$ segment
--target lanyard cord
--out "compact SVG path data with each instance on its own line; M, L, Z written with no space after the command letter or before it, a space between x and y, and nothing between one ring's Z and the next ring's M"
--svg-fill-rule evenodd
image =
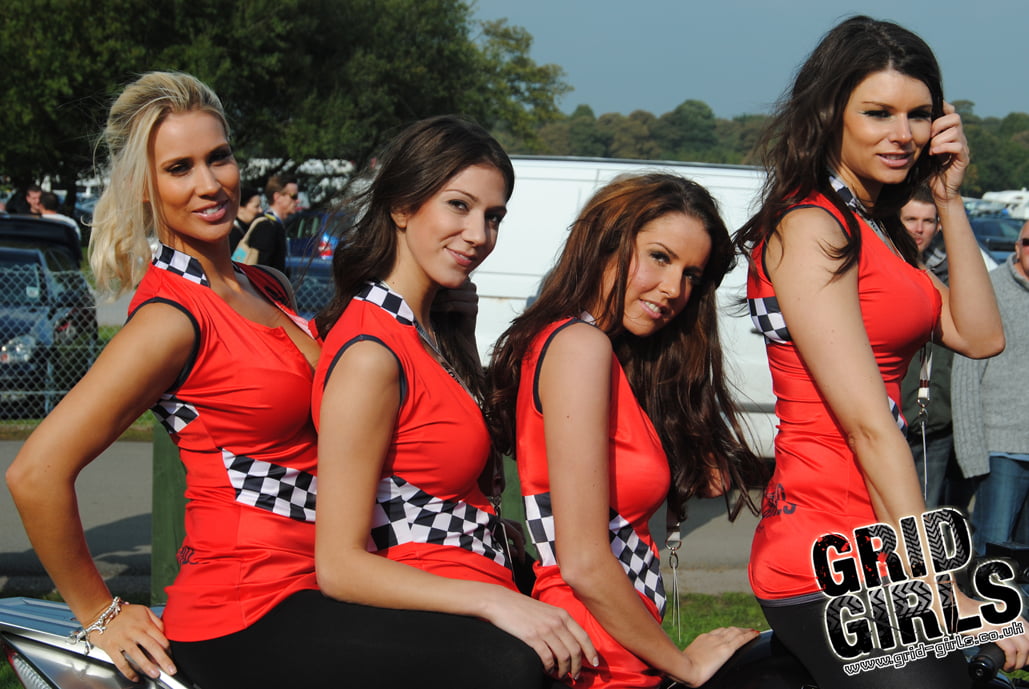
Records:
M928 407L930 400L930 380L932 361L932 347L931 342L927 342L920 350L920 367L919 384L917 394L918 413L915 422L920 428L923 453L923 500L927 501L928 487L928 477L929 467L928 463L926 430L928 421Z

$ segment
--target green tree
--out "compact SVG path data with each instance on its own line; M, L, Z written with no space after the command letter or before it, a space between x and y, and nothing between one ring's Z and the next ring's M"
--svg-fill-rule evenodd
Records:
M539 125L557 114L555 99L568 89L557 66L535 64L527 55L532 39L526 31L499 21L483 24L480 33L464 0L80 0L7 0L0 26L0 63L18 67L7 72L8 87L0 113L0 169L21 184L54 174L67 189L89 165L93 149L92 140L111 96L138 73L154 69L188 70L212 86L224 102L232 125L234 146L240 159L271 158L276 168L288 172L308 158L346 158L361 167L401 125L420 117L456 112L528 139Z
M662 115L654 125L653 130L657 145L662 150L665 157L678 160L694 160L715 147L718 143L714 113L706 103L698 100L686 100L673 110Z
M479 97L475 103L484 120L490 122L505 144L531 150L539 149L538 133L542 125L562 119L556 104L556 99L570 91L571 87L564 80L564 70L553 64L538 65L528 56L533 38L524 28L510 25L505 19L481 22L482 34L480 38L483 86L468 93L472 98Z

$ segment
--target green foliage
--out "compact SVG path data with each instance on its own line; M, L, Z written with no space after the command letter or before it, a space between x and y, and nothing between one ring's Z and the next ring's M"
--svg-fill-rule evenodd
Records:
M672 608L666 613L663 624L665 631L680 648L684 648L700 634L716 628L730 626L758 629L767 629L767 623L761 610L753 595L745 593L725 593L720 595L686 594L680 597L682 630L681 637L674 623Z
M510 145L514 152L532 152L556 155L637 159L658 159L757 165L761 162L756 151L768 116L756 114L741 115L730 119L717 118L707 104L697 100L686 100L673 110L656 117L649 112L638 110L627 116L616 113L606 113L597 117L589 106L581 105L570 115L559 117L542 126L533 145L517 141ZM964 195L978 197L985 191L1029 187L1029 113L1012 113L1003 118L982 118L974 114L974 102L958 99L953 103L963 119L973 158L961 190Z
M526 141L532 140L540 124L559 115L555 99L569 89L558 66L538 65L527 56L532 38L525 30L500 21L477 25L465 0L78 0L8 0L0 27L0 63L8 65L8 89L0 115L0 167L17 185L39 180L45 175L57 176L56 186L71 188L75 179L90 170L93 148L91 139L98 131L108 103L120 86L142 72L159 69L187 71L211 85L223 100L229 116L236 153L242 161L260 157L276 161L263 175L291 170L309 158L347 159L361 167L401 125L422 117L456 111Z
M673 110L658 117L646 111L637 110L626 116L616 113L606 113L596 118L591 108L582 104L570 115L557 118L543 125L532 145L517 141L510 144L511 151L573 156L665 160L682 160L720 163L755 164L753 151L767 117L763 115L743 115L730 120L716 118L710 107L701 101L687 99Z

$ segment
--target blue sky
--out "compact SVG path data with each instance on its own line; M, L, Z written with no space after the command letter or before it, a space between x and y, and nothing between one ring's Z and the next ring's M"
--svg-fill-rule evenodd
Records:
M977 115L1002 117L1010 112L1029 112L1029 3L1025 0L866 0L860 3L843 0L485 0L472 0L476 19L506 19L527 29L535 37L531 55L537 62L559 64L575 89L561 100L561 109L570 113L578 104L589 104L596 114L644 109L658 116L690 98L705 101L720 118L768 111L790 81L795 70L827 30L844 17L857 13L894 21L920 34L932 47L942 68L946 98L974 101Z

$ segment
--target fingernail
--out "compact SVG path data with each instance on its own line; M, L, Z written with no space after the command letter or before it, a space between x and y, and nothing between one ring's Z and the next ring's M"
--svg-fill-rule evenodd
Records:
M591 660L592 664L594 667L598 667L600 663L599 658L598 656L594 656Z

